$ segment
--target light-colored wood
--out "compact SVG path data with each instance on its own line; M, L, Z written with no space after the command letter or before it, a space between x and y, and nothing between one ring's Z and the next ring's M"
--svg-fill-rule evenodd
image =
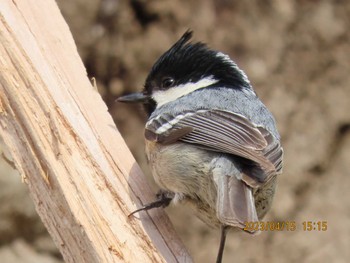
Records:
M70 32L58 9L54 0L0 0L0 133L11 154L15 164L29 188L39 214L58 247L62 253L66 262L191 262L189 255L182 245L163 211L156 209L148 214L143 212L139 214L139 218L128 218L128 214L136 209L136 204L151 202L155 198L139 168L120 135L100 96L89 81Z

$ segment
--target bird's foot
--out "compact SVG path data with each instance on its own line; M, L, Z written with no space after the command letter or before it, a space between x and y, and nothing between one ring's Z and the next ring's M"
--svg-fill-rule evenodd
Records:
M160 190L156 195L157 200L148 204L145 205L129 214L129 217L141 211L146 211L155 208L163 207L164 208L168 206L173 199L175 195L174 193L168 191Z

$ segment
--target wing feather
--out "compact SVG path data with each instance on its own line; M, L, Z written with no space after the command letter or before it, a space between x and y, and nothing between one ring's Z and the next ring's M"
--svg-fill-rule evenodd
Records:
M197 147L206 149L212 151L227 153L243 159L246 164L246 168L242 170L249 178L243 176L243 180L252 187L256 187L267 181L273 176L282 172L282 162L283 150L278 139L273 136L268 130L253 123L243 116L232 112L214 109L215 110L206 110L190 111L178 116L173 116L169 113L150 120L146 126L146 138L162 143L172 143L176 141L181 141L195 145Z

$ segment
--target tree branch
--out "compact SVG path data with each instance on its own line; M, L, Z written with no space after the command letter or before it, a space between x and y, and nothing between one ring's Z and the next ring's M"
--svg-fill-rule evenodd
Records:
M136 204L151 202L155 198L139 168L116 128L98 92L91 86L69 30L53 0L1 0L0 5L0 134L12 155L16 167L29 187L38 212L41 218L67 262L191 262L190 257L175 233L166 215L160 210L140 214L140 219L128 218L127 214L136 209Z

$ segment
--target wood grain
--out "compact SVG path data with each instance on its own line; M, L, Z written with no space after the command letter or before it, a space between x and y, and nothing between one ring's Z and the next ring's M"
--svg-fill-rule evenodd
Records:
M141 204L153 200L154 196L134 159L120 135L100 96L89 80L68 27L54 0L1 0L0 5L0 134L12 155L15 164L29 188L39 214L48 230L67 262L192 262L190 257L174 231L172 226L164 212L158 209L149 213L140 213L139 218L128 218L128 214Z

